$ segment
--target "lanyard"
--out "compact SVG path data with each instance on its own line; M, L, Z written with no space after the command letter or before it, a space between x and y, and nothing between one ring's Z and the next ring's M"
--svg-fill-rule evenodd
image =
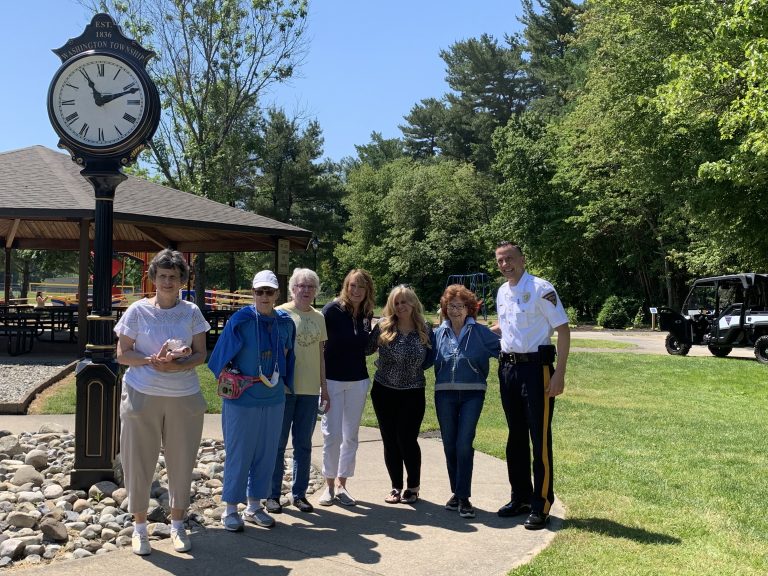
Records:
M266 379L263 373L262 369L259 318L260 318L260 313L254 308L255 313L256 311L256 327L257 347L259 358L258 364L259 372L258 376L261 381L268 385L267 382L270 382L271 386L276 385L279 378L278 352L279 344L279 330L276 316L273 322L272 337L270 343L270 350L275 362L272 374L272 381Z

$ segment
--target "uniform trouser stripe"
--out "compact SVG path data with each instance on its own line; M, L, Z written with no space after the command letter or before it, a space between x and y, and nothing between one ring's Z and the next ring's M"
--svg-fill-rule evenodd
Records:
M552 503L548 498L551 472L549 462L550 464L549 445L550 441L549 436L551 412L551 408L552 404L549 399L550 377L550 370L548 365L543 366L543 396L542 403L543 407L542 434L542 445L543 480L541 486L541 496L544 501L543 513L548 514Z

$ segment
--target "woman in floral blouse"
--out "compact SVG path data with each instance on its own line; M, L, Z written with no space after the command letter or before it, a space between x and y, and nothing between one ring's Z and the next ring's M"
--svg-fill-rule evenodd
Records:
M379 351L371 395L383 442L385 463L391 480L392 490L384 500L388 503L415 503L418 498L420 486L421 453L418 441L418 436L425 411L425 381L424 371L434 363L434 338L431 326L425 321L423 307L412 288L400 285L390 292L382 317L371 333L368 352ZM407 485L404 491L403 465L407 474Z

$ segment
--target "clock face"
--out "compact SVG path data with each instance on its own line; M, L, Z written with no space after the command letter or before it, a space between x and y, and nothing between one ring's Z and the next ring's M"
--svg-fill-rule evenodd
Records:
M144 84L132 67L113 57L101 54L82 57L62 69L54 81L49 98L49 110L56 125L71 140L90 149L112 149L130 139L136 130L142 126L148 104Z

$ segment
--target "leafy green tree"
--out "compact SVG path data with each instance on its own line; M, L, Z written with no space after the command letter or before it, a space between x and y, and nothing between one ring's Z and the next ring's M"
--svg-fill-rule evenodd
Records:
M193 0L182 2L171 0L102 0L90 3L94 9L106 10L115 17L128 33L158 54L149 62L149 69L160 91L164 112L152 148L154 162L171 186L218 200L223 193L221 169L227 170L233 146L229 139L244 116L248 116L258 103L259 95L270 85L290 77L304 50L304 31L307 12L306 2L302 0L247 1L243 0Z
M444 102L433 98L428 98L413 106L409 114L403 117L409 124L399 126L404 136L405 146L409 154L414 158L420 159L431 158L439 154L441 150L441 144L445 139L447 109Z
M16 276L19 285L21 298L27 297L31 282L37 282L52 277L69 274L76 274L78 270L78 256L76 252L67 251L18 249L11 252L11 273ZM6 251L0 257L0 265L4 267Z
M681 39L670 29L670 12L659 2L644 4L623 0L594 0L583 15L577 39L566 48L574 54L573 77L542 74L535 78L548 106L536 107L496 133L497 169L504 177L499 202L502 207L493 225L499 232L508 222L534 263L555 281L565 301L592 316L605 298L613 294L639 298L647 303L674 302L684 281L685 270L680 268L678 254L686 250L690 209L687 194L699 186L691 153L702 133L688 134L665 128L663 117L654 103L656 90L665 77L664 58L678 47ZM550 17L549 45L540 20L533 19L543 36L526 29L527 38L536 38L545 64L560 56L554 33L556 18ZM557 95L561 85L570 85L569 97L559 104Z
M330 160L320 160L323 152L322 132L317 121L302 122L299 117L289 117L281 109L270 109L263 117L251 141L250 161L252 173L247 179L245 194L245 207L259 213L314 231L320 243L319 256L326 274L334 266L333 247L342 238L346 213L342 200L344 189L342 167ZM314 255L308 250L303 253L297 253L292 256L296 265L314 268Z
M336 252L342 271L363 266L373 274L379 287L379 298L384 299L389 288L401 282L411 283L418 287L420 298L430 306L436 302L449 274L481 271L487 255L476 248L479 231L489 223L483 209L482 192L491 184L486 176L477 173L471 165L443 159L426 164L403 158L376 168L363 163L348 174L346 206L349 212L349 228L345 236L345 243L337 248Z
M297 118L288 118L284 111L274 108L267 111L260 128L254 137L252 162L257 172L252 181L253 198L249 207L254 211L285 222L296 223L294 217L294 205L299 202L309 202L314 195L313 186L322 168L314 163L322 154L323 141L319 124L315 121L311 121L302 128Z
M307 13L307 0L152 0L93 0L86 3L95 11L108 11L130 35L158 54L147 66L159 89L163 108L160 124L151 144L151 159L171 187L234 205L233 184L241 179L240 167L247 165L243 144L248 125L258 107L260 94L271 85L289 78L304 52L304 32ZM202 294L205 280L205 254L199 254L195 262L195 286L197 294Z
M768 123L765 112L768 102L768 89L764 83L768 67L768 47L764 34L768 26L768 9L765 3L743 0L724 2L714 0L680 1L670 8L671 24L682 41L666 62L671 74L658 89L658 101L668 125L681 133L708 134L707 139L700 139L695 150L699 176L704 184L692 199L692 219L706 234L692 237L689 249L677 255L684 265L700 273L721 273L729 271L760 270L768 267L768 239L757 231L764 227L768 212L762 199L768 176Z
M581 237L604 248L604 278L613 278L611 293L640 296L645 301L675 303L682 272L674 267L673 252L684 247L688 207L686 196L690 188L698 186L689 151L696 144L695 135L665 130L662 116L653 102L657 88L665 77L664 58L680 44L681 40L670 28L670 14L662 2L638 3L627 0L600 0L591 4L585 20L580 42L592 48L582 93L558 128L560 136L556 182L567 185L577 211L568 219L580 229Z
M446 80L451 90L440 99L428 98L415 105L404 118L408 124L399 126L404 135L406 151L414 158L422 159L441 155L464 162L472 162L480 172L490 171L494 157L490 142L493 131L526 108L531 97L531 87L526 74L522 48L517 39L508 37L502 45L490 35L485 34L480 37L457 42L439 53L446 64Z
M548 108L550 113L555 113L565 105L570 89L577 80L581 62L581 55L574 49L573 42L576 36L578 16L583 12L583 7L570 0L534 0L522 0L523 15L518 19L525 27L522 33L522 46L527 55L526 68L532 87L537 109Z
M379 168L389 162L405 157L405 149L403 141L397 138L385 139L378 131L371 132L370 143L362 145L354 145L359 159L351 165L355 166L358 162L369 165L375 168Z

